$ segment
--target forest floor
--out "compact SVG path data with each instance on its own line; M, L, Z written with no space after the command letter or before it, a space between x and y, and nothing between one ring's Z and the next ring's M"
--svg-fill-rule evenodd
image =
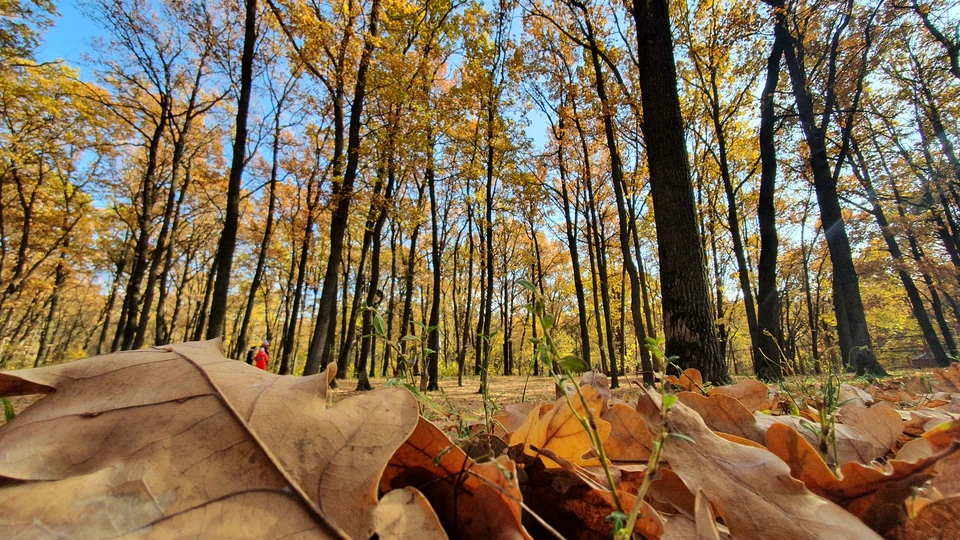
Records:
M547 376L493 376L490 380L490 397L499 408L511 403L524 401L541 403L554 401L555 395L553 380ZM464 377L463 386L457 386L456 377L449 376L440 378L441 392L431 392L426 394L445 409L463 413L482 414L482 398L478 391L480 383L479 377ZM630 376L620 377L620 387L611 391L613 396L625 400L633 399L640 393L641 377ZM330 389L330 399L333 404L362 393L356 391L357 380L353 379L337 380L338 386ZM16 415L42 397L40 394L8 398ZM932 373L933 369L901 369L890 372L889 378L897 378ZM382 387L388 382L385 378L370 379L371 384L374 389ZM855 378L851 375L843 375L843 382L850 382ZM734 376L735 382L749 378L745 376ZM5 423L4 417L0 414L0 425ZM791 376L788 380L799 378ZM815 377L809 374L808 379Z

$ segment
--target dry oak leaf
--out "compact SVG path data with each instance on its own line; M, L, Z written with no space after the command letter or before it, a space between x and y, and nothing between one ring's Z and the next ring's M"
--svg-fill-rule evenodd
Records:
M853 516L838 506L813 494L800 482L790 477L789 467L769 451L729 442L715 435L695 412L681 403L676 403L669 409L668 424L671 432L682 434L694 442L678 437L668 437L664 445L663 456L673 470L691 490L701 490L717 507L732 537L757 539L770 538L820 538L833 540L837 538L877 538L875 533ZM648 424L656 422L656 417L645 418ZM654 394L649 401L656 403L660 398Z
M852 427L864 434L866 439L876 448L877 457L882 457L892 450L904 428L904 422L897 411L890 407L880 405L868 408L853 404L847 404L839 409L839 420L844 424Z
M838 423L834 425L837 445L837 465L840 466L850 462L855 462L866 465L877 459L886 456L887 450L871 442L863 432L851 426ZM790 426L798 432L813 446L818 445L818 440L815 434L819 432L820 426L800 417L787 415L773 416L755 412L754 416L761 430L766 433L773 424L784 424ZM827 458L832 461L833 457L832 452Z
M582 375L579 381L579 386L591 386L606 399L611 399L610 383L608 378L605 374L593 371L588 371Z
M416 489L411 487L407 487L391 491L383 497L377 507L376 514L376 532L380 540L404 540L408 538L417 538L421 540L444 540L448 538L437 516L426 497Z
M697 491L695 498L695 517L696 531L698 540L720 540L720 536L715 517L709 501L702 489Z
M606 455L611 461L645 461L650 457L653 444L653 438L647 429L646 425L634 409L626 405L615 403L603 414L602 419L610 423L611 427L610 435L603 444Z
M669 383L673 386L685 391L691 391L702 392L702 387L703 381L702 374L695 368L688 368L682 372L679 376L669 375L664 378L664 381Z
M754 379L748 379L733 385L713 387L706 393L710 396L722 395L737 399L745 408L751 412L761 410L766 402L768 397L769 389L766 384Z
M0 394L18 393L42 385L56 390L0 430L0 477L22 482L5 488L0 506L17 506L16 510L0 507L0 527L42 527L21 514L45 515L42 526L77 536L98 536L140 532L172 536L188 530L200 535L227 534L222 523L209 522L210 531L183 516L225 515L245 528L236 535L272 536L280 530L320 535L369 537L373 530L373 513L377 503L377 480L388 459L416 425L417 403L407 391L381 391L349 399L328 411L325 401L330 371L311 377L281 377L223 357L218 340L121 353L45 368L0 374ZM49 493L63 483L63 493L76 493L74 516L63 515L51 508ZM249 523L260 512L246 512L242 499L281 518L267 531ZM22 503L25 499L37 501L32 508ZM68 503L61 495L58 506Z
M391 458L381 478L381 491L385 492L410 486L419 489L430 502L449 534L466 538L522 539L530 537L521 524L521 497L514 463L505 456L480 464L474 462L441 431L421 417L413 433Z
M933 374L937 381L933 386L934 391L951 392L960 392L960 363L954 362L946 368L938 369L934 370Z
M760 444L764 443L764 433L757 424L753 414L735 398L721 394L709 397L692 392L681 392L676 394L679 401L699 414L707 426L714 430L744 438Z
M508 435L521 427L526 420L532 410L538 406L532 402L521 402L519 403L512 403L507 405L496 413L493 417L495 428L494 434L505 439L509 439ZM547 411L541 411L542 414Z
M928 504L922 509L916 518L908 521L895 531L892 536L900 540L953 540L960 537L960 497L953 497Z
M590 436L575 415L574 411L582 417L586 416L586 410L579 396L575 393L568 398L561 397L551 409L541 416L538 409L532 410L526 421L520 429L511 434L509 443L511 447L522 444L526 455L537 456L537 452L530 448L531 446L552 451L562 457L580 466L590 466L598 463L598 459L592 458L584 459L584 455L592 450ZM603 401L602 395L591 386L585 386L580 389L595 417L599 417ZM609 422L598 418L597 427L602 443L609 437L611 426ZM550 468L559 466L548 458L540 456Z
M903 501L912 494L913 488L922 485L934 475L934 466L942 459L948 457L949 451L911 463L893 459L883 469L879 466L867 466L852 462L840 467L839 476L832 473L817 451L793 429L783 424L771 426L767 434L768 449L786 462L789 466L793 477L803 482L812 492L838 504L882 534L886 533L896 522L905 517Z
M613 536L612 521L607 518L616 510L611 491L585 475L566 469L547 469L540 463L535 463L527 469L528 480L524 487L525 500L530 509L557 530L570 538L584 539L609 539ZM646 539L659 539L663 533L664 521L656 510L645 501L641 505L641 513L633 531ZM629 512L636 502L636 496L625 491L617 490L624 512Z

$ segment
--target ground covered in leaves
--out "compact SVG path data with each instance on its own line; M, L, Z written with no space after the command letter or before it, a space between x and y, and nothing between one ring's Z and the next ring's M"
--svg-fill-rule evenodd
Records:
M633 509L638 510L633 535L645 538L960 538L960 366L876 383L840 384L838 380L770 386L749 379L725 387L709 387L693 369L654 391L635 387L611 393L604 376L588 373L558 397L550 379L530 379L525 393L498 389L517 379L494 381L486 415L472 384L428 400L395 383L361 394L329 389L331 370L312 377L280 377L222 357L218 342L201 342L109 355L46 368L0 373L0 396L45 395L0 429L0 537L101 537L372 538L611 538ZM506 396L525 396L523 403L508 403Z

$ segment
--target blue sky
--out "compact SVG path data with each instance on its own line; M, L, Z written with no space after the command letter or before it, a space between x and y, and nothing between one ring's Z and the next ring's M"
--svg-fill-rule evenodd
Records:
M61 59L72 65L82 67L84 54L90 51L91 41L101 35L101 31L93 20L82 14L81 8L72 0L67 0L58 3L57 8L60 15L55 21L55 26L49 29L45 37L44 44L39 50L37 56L39 61L51 61Z

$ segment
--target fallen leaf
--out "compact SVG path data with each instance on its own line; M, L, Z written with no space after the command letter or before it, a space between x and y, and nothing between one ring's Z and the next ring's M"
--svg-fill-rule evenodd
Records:
M776 424L769 429L767 435L767 448L789 465L791 476L801 481L814 493L840 505L872 527L878 533L884 534L905 517L903 501L912 494L913 488L922 485L934 475L934 466L949 454L945 452L940 455L928 457L914 463L897 460L890 461L886 468L867 466L852 462L841 467L837 476L832 473L818 452L795 430L783 424Z
M926 505L917 517L907 522L892 535L900 540L952 540L960 537L960 497L953 497Z
M647 430L646 425L637 413L631 408L625 405L613 404L601 418L611 424L610 436L603 442L606 455L612 461L646 461L650 456L653 443L653 438Z
M590 436L575 416L573 411L582 416L586 416L586 410L578 395L574 394L568 398L561 397L551 409L541 416L537 410L532 410L523 426L510 435L509 446L523 445L524 451L532 457L538 454L529 447L534 447L551 450L561 457L579 465L588 466L599 462L594 458L585 459L583 455L592 450ZM588 405L595 415L599 416L604 399L593 387L585 386L582 391ZM610 423L602 419L597 419L598 429L602 443L609 436L611 428ZM557 467L547 458L542 458L548 461L547 465Z
M715 435L695 412L681 403L676 403L669 409L668 422L672 432L682 434L684 438L668 437L664 444L663 457L691 490L702 490L715 505L733 537L748 538L821 538L834 540L838 538L877 538L876 534L854 517L838 506L813 494L800 482L790 477L788 465L768 451L732 443ZM644 418L649 423L658 421L654 418Z
M580 539L608 539L613 536L612 523L608 518L616 509L611 491L585 479L578 474L565 470L547 469L539 462L527 470L528 481L524 489L524 498L531 510L556 529L567 532L568 537ZM658 512L644 500L634 531L645 538L659 539L663 532L663 521ZM635 495L622 491L618 491L624 513L628 513L636 501Z
M611 399L610 383L608 378L605 374L593 371L588 371L581 376L579 383L580 387L587 386L591 386L602 396L606 399Z
M727 395L719 394L709 397L692 392L683 392L676 394L679 401L699 414L706 425L712 429L754 441L760 444L764 443L764 434L757 424L753 414L736 399Z
M702 393L703 378L701 373L696 368L688 368L682 372L679 376L669 375L664 378L664 381L669 383L673 386L685 391L694 391Z
M716 519L713 513L709 500L702 490L698 490L695 497L695 505L696 509L695 516L696 531L698 540L720 540L720 535L717 526Z
M0 374L0 394L38 384L57 389L0 430L0 476L18 481L16 497L0 497L0 526L22 526L24 531L48 526L71 536L114 536L153 525L155 531L169 531L172 523L203 536L230 530L210 521L208 530L171 516L245 510L235 501L260 498L280 515L312 517L313 529L326 535L368 537L373 533L373 515L377 502L377 482L385 463L415 427L418 408L415 398L406 390L386 389L346 400L333 409L324 407L329 372L310 377L281 377L223 357L217 340L122 353L37 369ZM77 503L91 505L96 496L107 502L102 520L87 520L68 515L49 514L43 524L18 519L8 506L46 508L50 490L63 483L63 493L88 494ZM248 523L249 517L237 514L236 523Z
M767 400L769 390L766 384L754 379L748 379L733 385L714 387L706 393L710 396L723 395L736 399L746 408L751 412L756 411L761 409Z
M376 532L380 540L402 540L415 537L424 540L446 539L448 538L436 514L423 494L411 486L389 492L380 500L375 513Z
M520 490L516 478L516 465L505 456L480 464L475 463L441 431L421 417L414 431L391 458L382 476L380 487L383 492L408 487L418 488L430 502L447 531L466 538L486 538L515 539L529 537L521 524Z
M877 457L882 457L892 450L904 427L904 422L896 411L886 406L876 406L868 408L848 403L839 409L839 418L842 423L852 427L864 434L866 439L876 448Z
M538 406L532 402L510 403L493 415L493 419L496 425L495 435L505 438L511 433L520 428L526 420L532 410Z

